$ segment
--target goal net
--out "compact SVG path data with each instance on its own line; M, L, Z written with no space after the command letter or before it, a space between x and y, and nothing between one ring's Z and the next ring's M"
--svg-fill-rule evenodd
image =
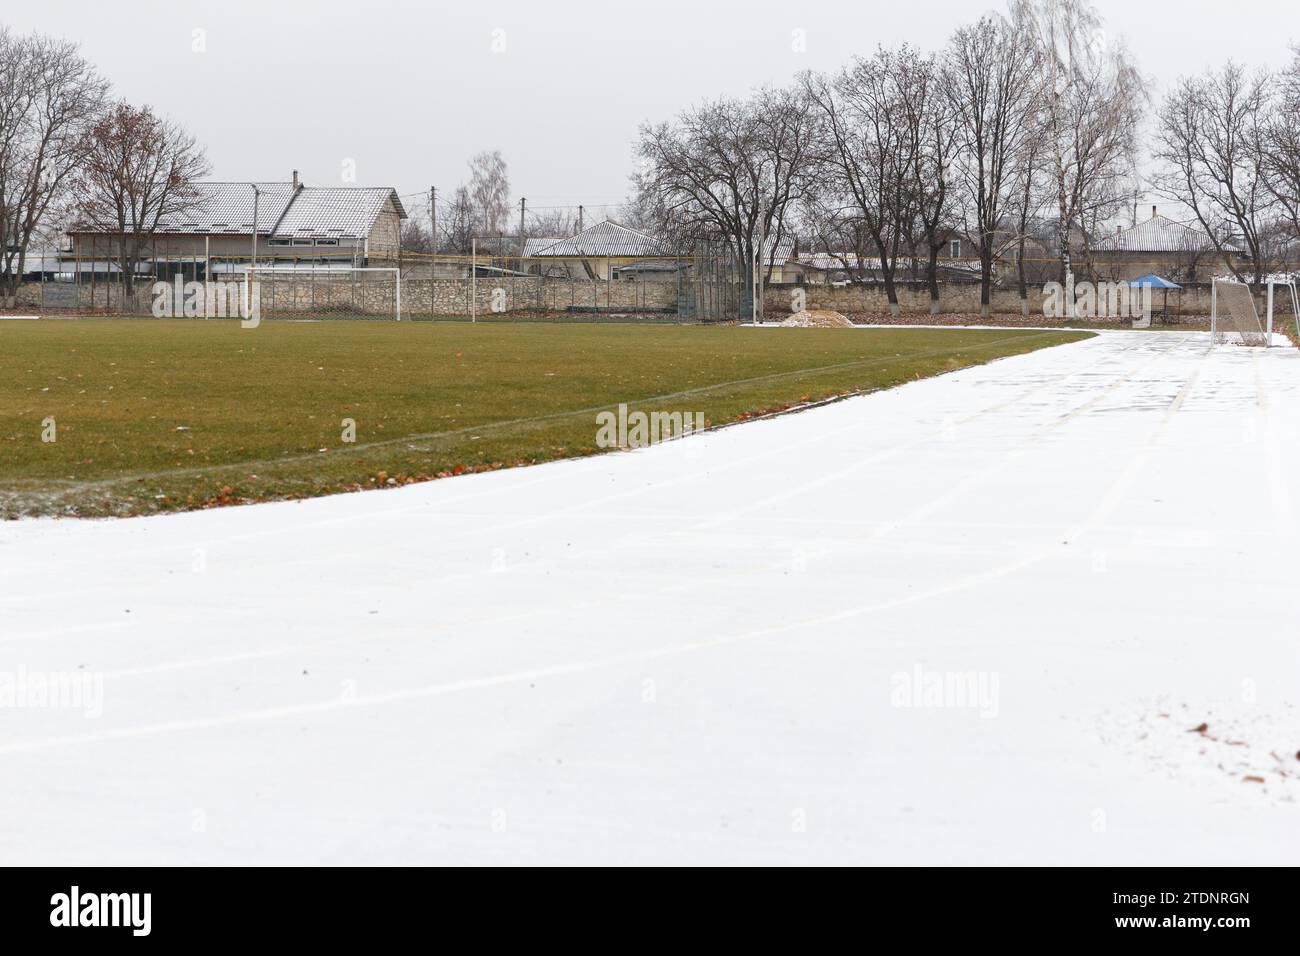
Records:
M1252 346L1267 346L1270 340L1262 325L1250 287L1246 284L1233 281L1214 279L1212 289L1211 334L1213 344L1234 344Z
M252 272L252 299L259 307L262 318L285 319L316 319L341 318L402 320L401 277L397 268L330 266L312 268L275 266L255 266Z

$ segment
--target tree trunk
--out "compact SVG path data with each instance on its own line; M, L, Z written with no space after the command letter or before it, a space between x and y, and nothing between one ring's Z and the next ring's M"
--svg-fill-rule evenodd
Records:
M930 315L939 315L940 307L940 299L937 275L937 262L939 247L931 242L929 246L929 257L927 265L927 281L930 298Z
M982 244L981 253L981 317L988 318L992 315L991 305L992 257L991 240L985 239Z

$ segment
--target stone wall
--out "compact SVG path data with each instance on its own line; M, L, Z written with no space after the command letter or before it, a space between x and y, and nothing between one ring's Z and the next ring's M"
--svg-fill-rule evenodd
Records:
M678 300L677 282L660 280L608 282L557 278L503 276L476 280L477 314L542 312L561 313L572 309L633 312L674 310ZM369 273L341 279L267 276L260 280L262 315L363 314L392 315L394 282L387 273ZM43 300L41 283L26 283L19 287L18 309L107 311L149 315L153 299L150 282L141 285L131 308L122 309L122 290L117 284L96 283L92 302L90 282L78 286L59 283ZM765 305L768 319L780 319L795 305L793 294L802 291L809 309L832 309L848 315L888 315L889 307L882 285L850 287L808 286L768 286ZM470 311L471 280L458 278L407 278L402 281L403 316L468 316ZM941 313L979 315L979 283L940 282ZM1210 284L1197 283L1169 296L1169 312L1190 318L1207 317L1210 311ZM929 288L923 283L908 283L898 285L901 313L911 315L930 313ZM1014 289L994 289L993 312L1021 316L1023 303ZM1043 315L1043 291L1033 288L1028 301L1031 315ZM1291 315L1290 295L1277 296L1275 315ZM1163 294L1153 291L1153 311L1163 309ZM1261 318L1265 313L1265 294L1260 291L1256 300Z
M830 309L846 314L884 315L890 311L883 284L853 287L835 287L812 285L802 287L809 309ZM940 282L940 312L945 313L980 314L980 285L972 282ZM1206 282L1189 284L1180 292L1171 291L1168 296L1168 312L1190 317L1208 317L1211 310L1211 285ZM927 284L908 282L897 286L900 311L905 314L929 314L931 306ZM1016 289L994 288L992 296L992 311L997 314L1022 314L1023 304ZM765 306L768 314L774 316L789 311L795 286L773 286L768 289ZM1045 298L1040 287L1030 287L1028 303L1031 315L1042 315ZM1292 314L1289 296L1277 295L1274 314ZM1153 289L1152 296L1153 311L1160 312L1164 306L1164 293ZM1260 318L1266 314L1266 295L1259 291L1256 296Z
M492 313L563 312L572 308L631 312L676 309L678 292L675 280L597 282L548 277L480 277L475 284L468 279L402 279L402 316L469 316L473 287L479 315ZM389 273L365 273L343 278L263 276L259 280L262 316L337 314L392 315L394 308L394 281ZM40 282L20 285L18 306L51 311L119 311L123 296L121 286L97 283L93 301L91 284L50 283L44 293ZM142 283L127 314L149 315L153 301L152 283Z

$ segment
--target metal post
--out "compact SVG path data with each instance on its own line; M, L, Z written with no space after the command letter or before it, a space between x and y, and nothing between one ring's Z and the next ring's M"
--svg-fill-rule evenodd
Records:
M251 248L251 255L249 271L250 276L255 269L256 262L260 197L260 188L255 184L251 184L254 194L253 218Z
M1266 330L1266 347L1271 347L1272 341L1274 306L1274 279L1270 277L1267 283L1267 307Z
M1215 345L1215 339L1217 335L1217 281L1212 277L1211 282L1211 346Z
M436 187L430 186L430 193L431 232L430 241L429 276L430 308L430 319L433 319L435 311L434 272L435 261L438 248L436 221Z

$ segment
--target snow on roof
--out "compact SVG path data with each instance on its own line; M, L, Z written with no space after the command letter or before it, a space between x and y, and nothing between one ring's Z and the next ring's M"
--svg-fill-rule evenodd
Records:
M1115 235L1104 237L1093 244L1096 251L1136 252L1212 252L1215 248L1212 240L1203 230L1176 221L1162 215L1156 214L1146 221ZM1226 242L1223 247L1226 251L1241 252L1238 247Z

